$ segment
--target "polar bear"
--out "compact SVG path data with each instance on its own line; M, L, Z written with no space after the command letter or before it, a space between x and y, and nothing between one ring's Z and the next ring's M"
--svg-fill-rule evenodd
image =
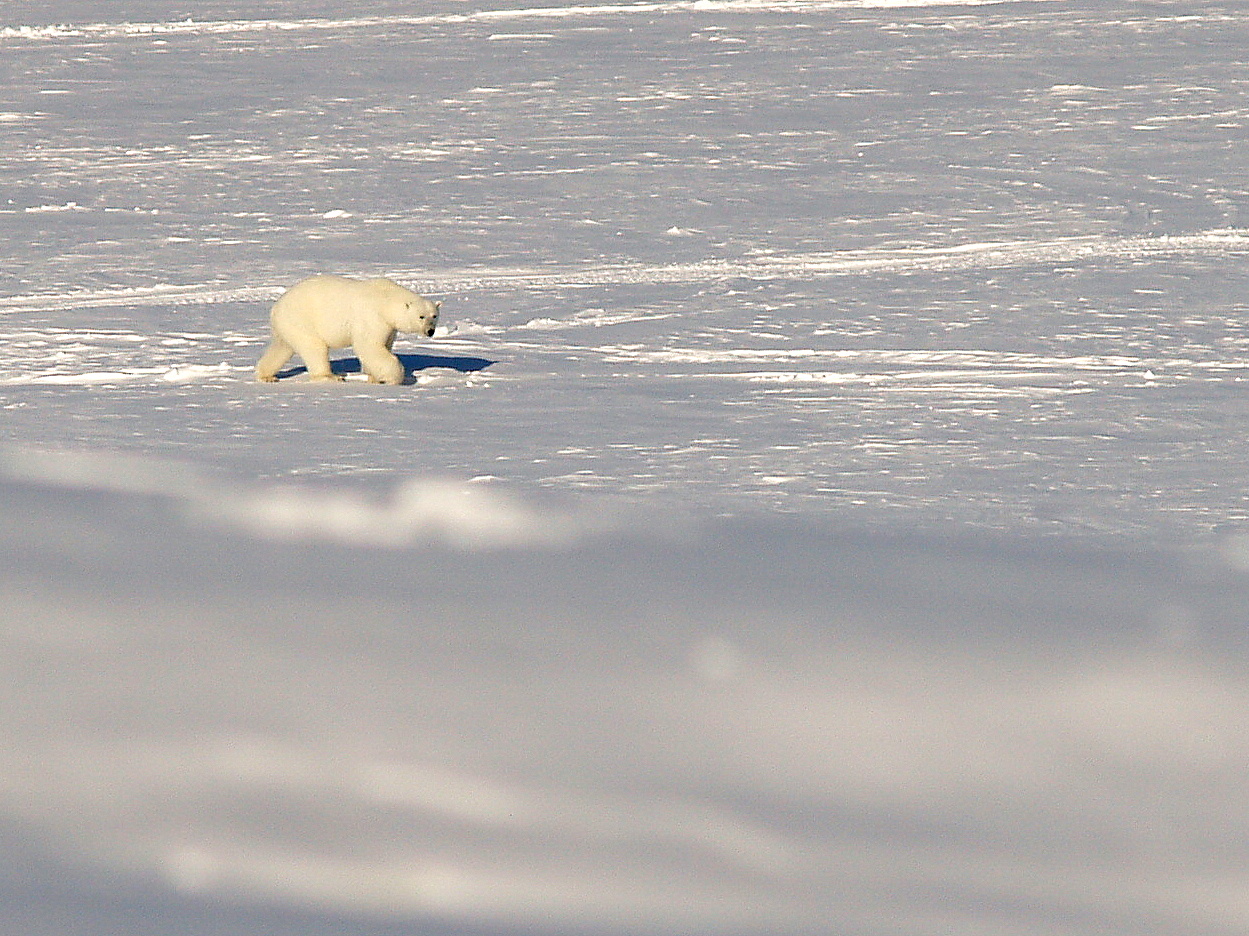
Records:
M397 332L415 332L432 338L442 303L432 302L386 278L361 280L331 275L319 275L303 280L286 291L273 306L270 315L273 340L255 368L258 381L275 381L277 372L297 353L303 360L312 381L342 380L331 371L328 350L352 346L371 382L401 384L406 376L402 363L390 350Z

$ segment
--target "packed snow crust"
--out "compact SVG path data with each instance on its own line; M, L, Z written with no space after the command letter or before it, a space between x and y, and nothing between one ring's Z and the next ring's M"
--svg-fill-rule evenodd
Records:
M1249 545L1246 95L1249 12L1234 4L890 0L678 0L611 4L271 2L97 3L7 3L0 15L0 229L8 246L0 284L0 932L6 936L528 934L1072 934L1238 936L1248 929ZM349 353L335 363L344 383L253 382L271 304L285 286L314 272L388 276L445 304L434 339L395 345L412 378L398 388L367 384Z

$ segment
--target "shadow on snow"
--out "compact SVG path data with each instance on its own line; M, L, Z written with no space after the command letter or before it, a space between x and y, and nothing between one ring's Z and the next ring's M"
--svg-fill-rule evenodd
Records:
M490 359L466 356L449 356L415 353L396 353L405 370L405 384L413 383L415 373L431 368L448 368L466 374L480 371L496 363ZM350 356L331 361L331 369L334 374L343 376L362 373L362 367L358 358ZM276 376L280 379L298 376L306 373L306 366L298 365L281 370Z

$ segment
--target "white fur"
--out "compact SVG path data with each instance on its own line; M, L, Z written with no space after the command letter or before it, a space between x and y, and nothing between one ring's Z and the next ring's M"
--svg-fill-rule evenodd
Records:
M256 367L257 380L274 381L279 370L297 353L303 360L312 380L342 380L331 371L328 350L352 346L371 382L401 384L406 376L402 363L390 350L397 332L415 332L432 338L441 303L432 302L386 278L362 280L324 274L300 281L279 298L270 312L273 340Z

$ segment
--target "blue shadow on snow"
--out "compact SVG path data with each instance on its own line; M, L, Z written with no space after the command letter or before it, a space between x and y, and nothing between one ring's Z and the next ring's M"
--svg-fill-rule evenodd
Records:
M493 365L494 361L485 358L462 356L448 356L429 354L396 352L396 355L405 368L405 384L414 383L414 373L431 368L447 368L463 373L475 373ZM338 375L358 374L362 372L362 367L358 358L351 356L331 361L331 371ZM283 370L276 375L280 380L306 373L306 366L298 365Z

